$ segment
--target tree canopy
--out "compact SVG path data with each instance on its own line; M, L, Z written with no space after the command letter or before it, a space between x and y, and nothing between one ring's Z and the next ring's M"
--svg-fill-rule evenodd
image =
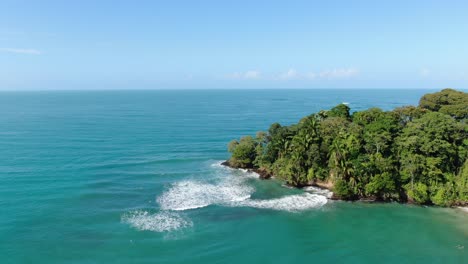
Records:
M420 100L419 105L422 108L443 113L451 116L459 120L468 118L468 93L466 93L447 88L439 92L424 95Z
M271 125L267 132L259 132L255 137L247 136L229 143L229 150L232 154L229 163L232 167L261 169L293 186L299 186L324 183L331 185L336 196L342 199L352 200L361 198L381 200L409 201L420 204L433 204L444 206L468 203L468 125L466 121L468 117L468 94L450 89L445 89L440 92L422 96L418 107L410 106L398 108L392 111L386 111L376 108L352 113L347 105L341 104L327 111L321 111L303 118L296 124L285 126L275 123Z

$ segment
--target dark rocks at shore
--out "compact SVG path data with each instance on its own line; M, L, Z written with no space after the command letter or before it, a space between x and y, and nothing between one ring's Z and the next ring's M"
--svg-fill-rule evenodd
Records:
M232 166L228 160L225 161L221 163L221 165L226 166L230 168L237 169L244 169L248 171L257 173L258 174L260 179L265 179L263 180L269 179L274 177L274 175L262 168L246 168L234 166ZM301 188L309 186L312 186L320 188L326 190L332 191L334 185L330 182L317 181L313 181L308 184L299 186L295 186L291 185L290 186L294 188ZM374 198L369 198L345 199L341 199L343 198L337 196L333 193L332 197L328 199L335 200L342 200L355 201L357 200L365 202L376 202L378 201Z
M258 174L259 174L260 179L270 179L272 176L273 175L264 169L251 169Z
M220 164L234 169L245 169L249 171L254 172L258 174L260 179L269 179L273 176L271 173L264 169L260 168L245 168L233 166L230 164L229 160L227 160L223 162Z
M340 197L334 193L329 199L333 200L350 201L357 201L369 203L378 203L393 202L391 201L410 204L415 203L410 199L403 201L385 200L377 199L377 197L354 197L350 199L344 199ZM269 179L275 176L263 168L245 168L233 166L230 164L229 159L221 163L221 165L226 166L230 168L237 169L244 169L248 171L257 173L260 179L265 179L263 180ZM288 185L294 188L301 188L309 186L312 186L331 191L333 190L333 184L330 182L326 182L316 180L302 186L298 186ZM468 202L458 202L451 206L459 206L464 207L468 206Z

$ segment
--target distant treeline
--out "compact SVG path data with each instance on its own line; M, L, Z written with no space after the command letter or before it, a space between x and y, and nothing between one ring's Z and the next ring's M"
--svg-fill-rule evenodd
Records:
M318 185L332 189L337 198L346 200L365 199L388 201L412 202L420 204L433 204L443 206L468 204L468 93L449 89L445 89L439 92L425 95L420 99L419 106L407 106L388 111L375 108L352 113L347 105L341 104L329 110L312 114L301 119L298 124L283 126L277 123L272 124L267 132L258 132L255 137L247 136L230 142L228 148L232 155L228 162L231 167L256 169L264 177L274 176L293 186Z

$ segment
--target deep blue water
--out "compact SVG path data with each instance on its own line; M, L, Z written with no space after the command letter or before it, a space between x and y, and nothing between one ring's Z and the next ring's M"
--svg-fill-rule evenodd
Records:
M270 123L290 124L309 114L346 101L354 111L376 106L388 110L404 105L417 104L420 96L429 91L419 90L179 90L175 91L90 91L0 92L0 249L1 263L217 263L289 263L293 262L400 263L468 263L468 214L456 209L429 208L394 204L370 204L327 201L324 193L288 189L273 181L259 181L254 175L221 167L219 162L229 157L225 146L231 139L268 129Z

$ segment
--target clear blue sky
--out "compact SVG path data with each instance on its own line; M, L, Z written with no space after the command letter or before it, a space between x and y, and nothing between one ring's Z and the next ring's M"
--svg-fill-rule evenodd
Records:
M363 1L202 1L84 1L40 1L2 0L0 4L0 90L41 89L144 89L207 88L441 88L445 87L468 88L468 1L412 1Z

